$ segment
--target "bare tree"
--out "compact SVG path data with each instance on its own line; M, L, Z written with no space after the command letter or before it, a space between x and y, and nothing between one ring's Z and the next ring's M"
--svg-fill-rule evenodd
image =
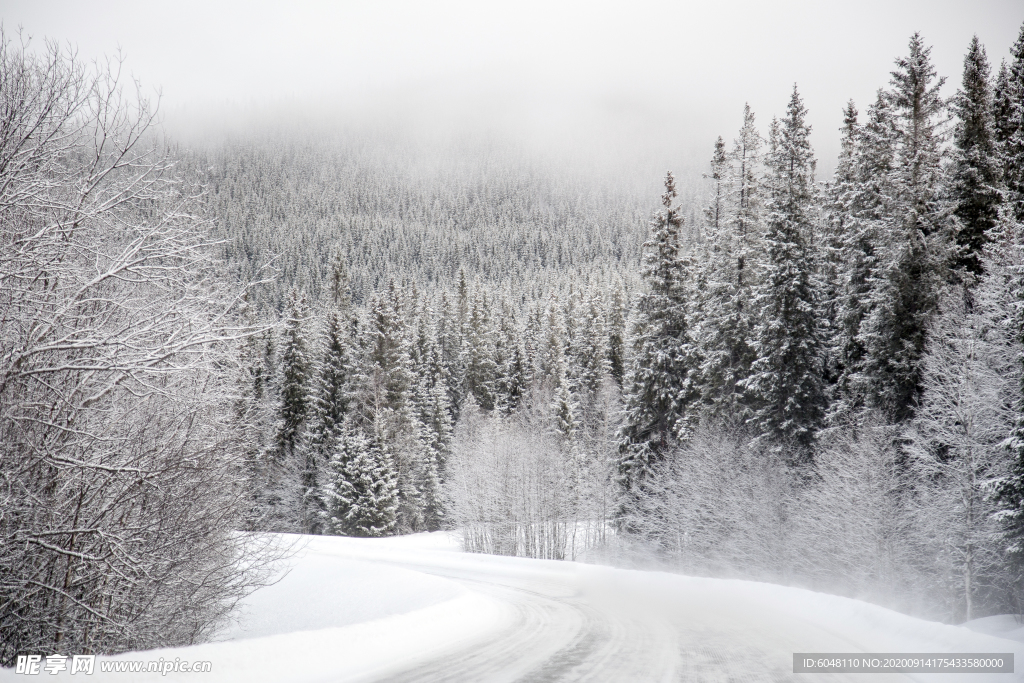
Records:
M669 562L689 572L722 576L741 576L766 580L786 581L791 565L790 519L794 496L792 475L780 458L757 447L741 435L729 434L711 426L701 426L684 445L672 451L628 512L628 523Z
M919 480L919 536L931 542L937 586L950 598L947 617L969 620L978 616L978 606L996 593L1001 567L999 529L995 516L997 509L992 497L995 480L1008 474L1010 455L1004 444L1014 425L1014 391L1019 385L1016 344L1005 320L1009 310L1010 289L999 285L999 273L991 273L973 293L957 287L945 295L932 328L924 362L922 403L909 433L913 466Z
M118 60L89 70L52 42L38 55L0 33L0 664L11 664L16 653L30 651L107 652L195 642L207 636L249 584L259 564L246 559L254 541L237 533L245 490L239 445L232 419L236 342L253 331L232 322L235 296L222 286L203 223L193 212L196 192L175 175L171 158L160 152L151 130L156 112L141 95L124 93Z
M794 545L798 552L797 573L814 589L834 592L909 611L920 611L917 597L923 582L922 569L917 561L923 548L916 535L916 510L912 479L903 464L899 427L885 424L879 415L868 414L860 425L850 425L834 430L823 438L815 455L814 477L801 491L794 529Z
M465 548L471 551L549 559L574 559L603 540L613 505L614 482L612 476L617 448L615 423L588 439L572 444L558 431L551 391L536 388L515 414L507 418L483 412L472 403L463 410L447 465L445 488L449 519L463 531ZM616 401L618 397L608 396L607 400Z

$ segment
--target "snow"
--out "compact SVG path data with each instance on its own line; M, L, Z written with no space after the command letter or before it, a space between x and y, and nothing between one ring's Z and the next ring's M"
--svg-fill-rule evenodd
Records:
M238 620L218 636L217 640L236 640L350 625L421 609L463 595L465 590L454 582L414 571L347 559L330 553L330 543L303 546L288 563L287 573L282 580L251 595L242 604Z
M1005 614L981 618L966 622L963 626L977 632L1019 642L1024 643L1024 620L1020 615Z
M385 539L309 537L288 561L289 572L276 584L257 591L246 600L238 622L221 633L219 642L123 655L103 659L212 661L213 673L202 678L233 683L373 680L413 671L412 680L440 678L439 672L466 672L464 680L508 680L541 669L553 679L674 680L710 677L790 678L793 652L1016 652L1017 662L1024 662L1019 625L1010 617L990 617L959 627L924 621L856 600L757 582L688 577L662 572L620 569L576 563L477 555L460 552L457 538L443 532ZM101 674L98 660L94 681L196 681L196 673ZM965 676L916 676L916 680L962 681ZM0 672L0 681L27 679L7 670ZM1011 680L1005 674L975 680ZM46 679L76 680L65 673ZM871 681L899 680L873 675Z

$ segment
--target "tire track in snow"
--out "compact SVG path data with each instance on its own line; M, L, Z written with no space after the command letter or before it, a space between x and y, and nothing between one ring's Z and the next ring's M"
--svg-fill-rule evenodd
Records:
M748 619L736 604L719 607L706 601L696 588L693 594L666 600L655 592L595 583L592 576L586 579L568 562L557 570L516 573L482 555L476 563L452 563L441 554L437 558L377 556L373 560L447 578L511 606L515 616L507 626L484 643L463 646L379 679L388 683L491 682L567 683L579 681L694 683L776 683L807 680L792 673L791 659L779 653L809 650L802 638L807 634L825 635L836 648L828 651L862 651L862 647L846 636L787 614L757 614ZM872 683L907 683L920 678L895 674L871 674ZM816 677L836 683L847 681L863 683L863 674L833 674Z

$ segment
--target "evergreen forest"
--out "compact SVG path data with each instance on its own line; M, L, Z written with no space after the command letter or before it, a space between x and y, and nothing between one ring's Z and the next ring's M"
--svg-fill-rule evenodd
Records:
M626 181L548 166L507 148L441 151L425 162L395 137L336 133L246 134L186 147L158 133L148 103L124 95L116 63L89 69L53 45L36 57L5 37L0 69L0 665L29 648L111 652L201 641L266 574L268 556L257 532L380 536L455 529L468 551L548 559L641 563L695 575L755 579L846 595L950 624L1024 609L1024 27L998 67L975 37L952 84L936 72L925 36L914 34L872 102L846 102L841 131L811 131L800 87L779 94L781 116L765 122L748 105L707 149L702 173ZM814 138L836 135L842 142L832 177L817 177Z

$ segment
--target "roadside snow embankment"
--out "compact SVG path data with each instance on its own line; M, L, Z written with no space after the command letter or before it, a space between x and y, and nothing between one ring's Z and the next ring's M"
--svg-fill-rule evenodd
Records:
M618 569L601 566L462 553L452 534L438 533L382 539L281 536L282 543L299 541L298 550L285 562L290 571L277 583L254 592L242 605L237 622L220 634L219 642L98 658L92 681L198 681L194 673L103 673L103 663L138 661L211 661L213 673L201 676L205 680L230 683L399 680L421 681L608 680L612 681L683 680L816 681L820 676L791 673L794 652L1015 652L1018 672L1024 667L1024 644L995 636L1013 634L1006 617L978 620L966 628L924 621L856 600L763 583L682 576L663 572ZM976 676L872 674L872 681L1022 681L1020 674ZM830 674L832 681L860 681L863 675ZM27 680L7 669L0 672L0 681ZM78 680L64 673L46 680Z

